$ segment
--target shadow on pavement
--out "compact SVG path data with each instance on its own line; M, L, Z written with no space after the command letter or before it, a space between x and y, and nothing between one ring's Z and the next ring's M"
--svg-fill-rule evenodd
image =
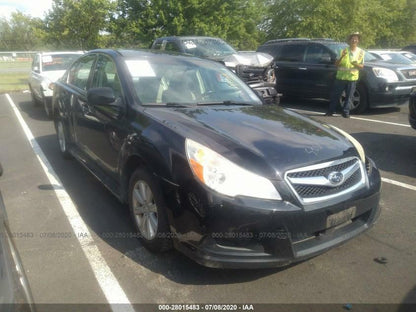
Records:
M351 133L353 137L357 139L363 146L368 156L374 160L378 168L384 171L394 173L400 175L416 178L416 136L412 136L393 134L386 134L371 132L361 132L359 133Z

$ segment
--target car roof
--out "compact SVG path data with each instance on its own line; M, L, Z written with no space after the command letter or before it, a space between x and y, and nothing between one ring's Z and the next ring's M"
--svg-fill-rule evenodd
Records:
M83 54L86 52L82 51L49 51L47 52L39 52L39 54L44 55L53 55L70 54Z
M166 37L162 37L155 39L158 40L176 39L180 40L185 39L213 39L220 40L224 41L224 40L218 37L204 36L168 36Z
M200 61L204 61L211 62L211 61L207 59L203 59L193 56L189 54L185 54L176 52L162 50L142 49L132 50L134 49L95 49L97 50L92 50L87 53L103 53L111 55L115 57L119 56L127 59L139 57L154 57L160 56L171 57L191 59L196 59Z
M330 38L284 38L280 39L276 39L270 40L264 43L263 45L271 45L275 44L286 43L307 42L324 43L322 44L329 43L335 43L339 42L335 40Z
M367 50L368 52L375 53L395 53L400 54L404 52L405 51L395 50L379 49L371 49Z

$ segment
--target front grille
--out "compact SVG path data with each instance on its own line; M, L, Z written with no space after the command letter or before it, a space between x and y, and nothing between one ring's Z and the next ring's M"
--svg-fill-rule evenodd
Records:
M237 65L236 67L236 71L237 75L245 81L253 81L257 80L261 81L265 80L265 68L261 67L252 66L244 65Z
M285 179L299 200L304 204L308 204L325 200L334 197L339 196L360 187L365 184L365 170L360 160L356 156L344 159L315 165L292 170L288 171L285 175Z
M404 69L406 70L401 70L401 72L405 77L407 79L416 79L416 69Z
M309 177L320 176L327 176L330 172L335 171L341 171L353 165L356 161L356 159L355 158L350 160L343 163L337 164L329 167L316 169L317 170L311 170L303 171L288 173L288 177L293 178Z
M294 185L294 188L300 197L305 198L312 198L331 195L336 194L353 186L360 181L361 177L361 173L358 169L354 174L341 185L336 187L321 186L309 185Z

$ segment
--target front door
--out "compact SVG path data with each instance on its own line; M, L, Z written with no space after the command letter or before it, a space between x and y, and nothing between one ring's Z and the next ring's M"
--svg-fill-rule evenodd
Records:
M78 124L79 139L86 148L88 154L95 164L97 164L106 176L112 178L113 182L117 181L118 171L118 161L121 148L121 143L123 139L123 130L124 126L122 117L122 111L118 108L124 104L123 93L115 62L109 57L105 55L99 55L93 74L92 81L90 87L93 88L108 87L112 89L116 98L114 106L108 105L92 105L87 102L87 108Z

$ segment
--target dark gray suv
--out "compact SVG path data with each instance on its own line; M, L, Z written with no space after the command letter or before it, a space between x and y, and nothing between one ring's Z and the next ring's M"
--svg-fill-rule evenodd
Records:
M328 39L280 39L268 41L259 47L256 51L268 53L274 57L277 67L277 90L284 95L294 95L309 98L318 98L329 99L332 86L336 72L335 60L341 50L345 48L347 44ZM361 113L368 108L397 106L408 103L411 92L416 89L416 66L393 64L375 58L369 53L365 54L365 68L360 71L360 78L353 100L351 113Z

